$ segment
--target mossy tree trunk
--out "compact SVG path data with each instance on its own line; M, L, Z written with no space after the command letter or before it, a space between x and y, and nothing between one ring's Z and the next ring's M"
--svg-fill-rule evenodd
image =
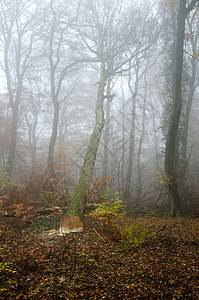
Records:
M166 178L172 179L168 187L168 195L170 204L170 208L171 216L175 217L181 215L181 201L178 189L178 180L176 172L176 157L177 137L179 126L179 122L181 113L182 103L181 91L182 81L183 52L184 41L185 29L185 21L186 17L191 10L194 6L198 0L193 0L186 8L186 0L180 0L179 8L177 18L177 33L176 38L175 61L175 66L173 82L173 106L166 143L165 160L165 172Z
M103 102L104 100L104 92L106 81L105 63L103 61L101 64L101 71L99 83L98 88L96 108L96 121L88 146L86 154L81 172L80 177L76 191L69 208L67 212L68 215L72 215L82 217L84 210L86 201L85 196L85 192L89 189L90 183L93 173L98 147L100 140L105 121L104 118Z

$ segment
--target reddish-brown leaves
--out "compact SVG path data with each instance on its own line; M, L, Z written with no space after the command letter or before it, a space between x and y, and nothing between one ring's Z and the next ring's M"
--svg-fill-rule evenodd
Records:
M70 234L65 237L45 234L35 235L31 233L20 232L19 227L15 232L14 227L7 227L4 235L0 232L0 299L110 299L199 299L198 273L199 267L199 219L144 218L138 220L147 231L156 233L156 238L150 239L139 247L134 247L130 251L122 252L117 251L118 242L112 241L105 242L86 224L91 222L86 217L85 224L85 231L81 233ZM96 223L92 225L107 240L101 227ZM138 221L130 218L122 220L130 226Z

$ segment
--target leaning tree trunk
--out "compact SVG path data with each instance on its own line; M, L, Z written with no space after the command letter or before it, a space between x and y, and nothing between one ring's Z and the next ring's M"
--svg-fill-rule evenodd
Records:
M176 157L177 137L181 112L182 104L181 90L182 80L183 51L184 40L185 28L185 20L187 15L193 7L197 0L192 1L188 8L186 8L186 0L181 0L179 5L179 9L177 19L177 25L176 48L176 62L173 81L173 107L169 127L166 143L165 160L165 172L166 178L170 180L170 182L168 185L168 194L170 205L170 212L173 217L180 216L181 214L181 201L178 189L178 186L176 170Z
M66 215L80 216L78 217L82 218L85 206L86 201L85 196L85 192L89 189L90 183L93 173L98 147L103 129L104 125L104 112L103 108L104 92L106 79L105 72L105 66L103 62L101 65L101 71L99 83L97 96L96 111L95 110L96 116L96 121L88 146L86 154L81 172L80 177L76 191L69 208Z

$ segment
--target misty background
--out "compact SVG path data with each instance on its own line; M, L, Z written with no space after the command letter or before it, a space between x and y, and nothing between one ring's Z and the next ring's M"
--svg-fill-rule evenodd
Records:
M102 61L105 65L107 77L104 96L105 123L98 149L93 176L98 178L111 176L110 189L120 192L129 212L133 212L146 209L150 210L168 207L164 169L165 144L172 107L172 80L174 64L174 51L176 36L177 3L169 1L99 0L59 0L53 1L1 0L0 7L0 137L0 160L1 182L5 181L5 171L14 178L18 185L28 187L29 195L27 203L45 207L68 206L74 194L79 178L91 133L95 123L95 109ZM185 207L189 207L191 202L197 200L199 175L199 116L198 112L199 92L198 46L199 42L199 29L198 6L187 17L186 22L182 84L182 109L178 137L178 148L176 152L178 164L179 188ZM1 187L2 195L6 191ZM20 203L20 197L16 198Z

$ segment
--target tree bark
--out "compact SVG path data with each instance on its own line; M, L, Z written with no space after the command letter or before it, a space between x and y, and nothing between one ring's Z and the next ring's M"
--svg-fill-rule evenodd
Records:
M165 160L165 172L166 178L171 180L170 184L168 184L168 194L170 205L170 210L171 216L175 217L181 215L181 201L178 189L178 185L179 187L176 171L176 157L177 137L181 112L182 104L181 90L182 80L183 53L184 40L185 28L185 20L187 15L193 7L197 0L192 1L188 8L186 6L186 0L181 0L179 6L177 18L177 25L176 46L176 50L175 55L176 63L174 72L173 85L173 104L172 113L170 121L166 143Z
M183 190L185 181L186 171L188 163L187 158L187 140L188 136L189 122L193 99L195 88L195 81L196 77L197 69L196 59L193 56L191 59L191 77L189 89L188 99L186 103L185 112L184 122L183 126L183 130L182 151L182 169L180 179L180 184L181 190ZM199 29L198 27L195 40L192 36L191 38L192 52L195 53L197 52L197 37L199 33ZM192 24L189 23L189 21L188 20L189 27L190 32L192 32ZM199 21L198 24L199 26Z

